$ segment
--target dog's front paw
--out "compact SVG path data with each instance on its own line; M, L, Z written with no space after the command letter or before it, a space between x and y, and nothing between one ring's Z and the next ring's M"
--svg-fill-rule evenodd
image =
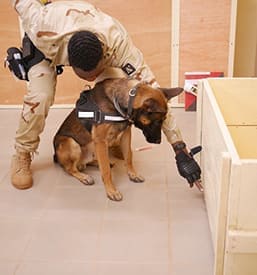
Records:
M144 182L145 181L144 177L141 176L133 173L129 173L128 175L130 180L134 182Z
M94 178L86 174L83 174L83 175L80 179L81 182L86 185L92 185L96 182L94 182Z
M121 201L123 198L122 194L117 190L111 190L113 191L109 191L107 192L107 196L110 200L117 201Z

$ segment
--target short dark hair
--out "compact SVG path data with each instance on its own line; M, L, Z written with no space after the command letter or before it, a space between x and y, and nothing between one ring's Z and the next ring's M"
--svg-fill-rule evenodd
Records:
M76 67L81 69L85 71L89 71L95 69L97 65L103 56L103 51L102 46L100 41L95 34L89 31L79 31L72 35L69 41L68 46L68 55L69 63L72 67Z

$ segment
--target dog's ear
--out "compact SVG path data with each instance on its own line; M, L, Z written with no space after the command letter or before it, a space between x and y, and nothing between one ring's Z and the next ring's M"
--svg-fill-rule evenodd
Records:
M180 87L175 87L177 88L159 88L163 93L168 100L171 98L175 97L176 96L177 96L184 91L184 89Z

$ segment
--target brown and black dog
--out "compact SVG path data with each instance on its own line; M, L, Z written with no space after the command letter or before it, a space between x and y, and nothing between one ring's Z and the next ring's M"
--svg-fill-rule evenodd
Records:
M131 181L138 182L143 182L144 180L135 170L132 161L131 138L131 125L134 124L137 128L141 129L147 141L151 143L161 143L161 127L167 113L167 100L177 95L183 91L183 88L161 89L156 89L144 83L140 83L136 80L121 78L119 79L108 79L96 84L92 90L82 92L79 100L77 103L77 108L72 111L65 120L54 137L54 149L55 151L54 160L60 164L64 169L68 173L87 185L93 184L94 180L90 175L83 173L87 164L98 163L106 191L108 197L112 200L118 201L122 200L122 195L116 188L112 180L109 153L110 147L119 146L123 155L127 168L128 175ZM80 103L83 110L83 102L87 100L93 102L94 108L96 105L99 111L86 112L80 111Z

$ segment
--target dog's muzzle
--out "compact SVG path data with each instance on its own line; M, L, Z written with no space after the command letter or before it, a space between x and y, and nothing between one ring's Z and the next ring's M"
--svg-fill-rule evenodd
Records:
M145 128L144 130L143 128L143 133L147 141L147 142L151 143L160 144L161 142L161 129L156 129L156 131L152 131L152 129Z
M135 122L135 127L141 129L145 137L147 142L151 143L160 144L161 142L161 124L157 123L154 123L154 122L148 125L143 125L143 124L139 122Z

